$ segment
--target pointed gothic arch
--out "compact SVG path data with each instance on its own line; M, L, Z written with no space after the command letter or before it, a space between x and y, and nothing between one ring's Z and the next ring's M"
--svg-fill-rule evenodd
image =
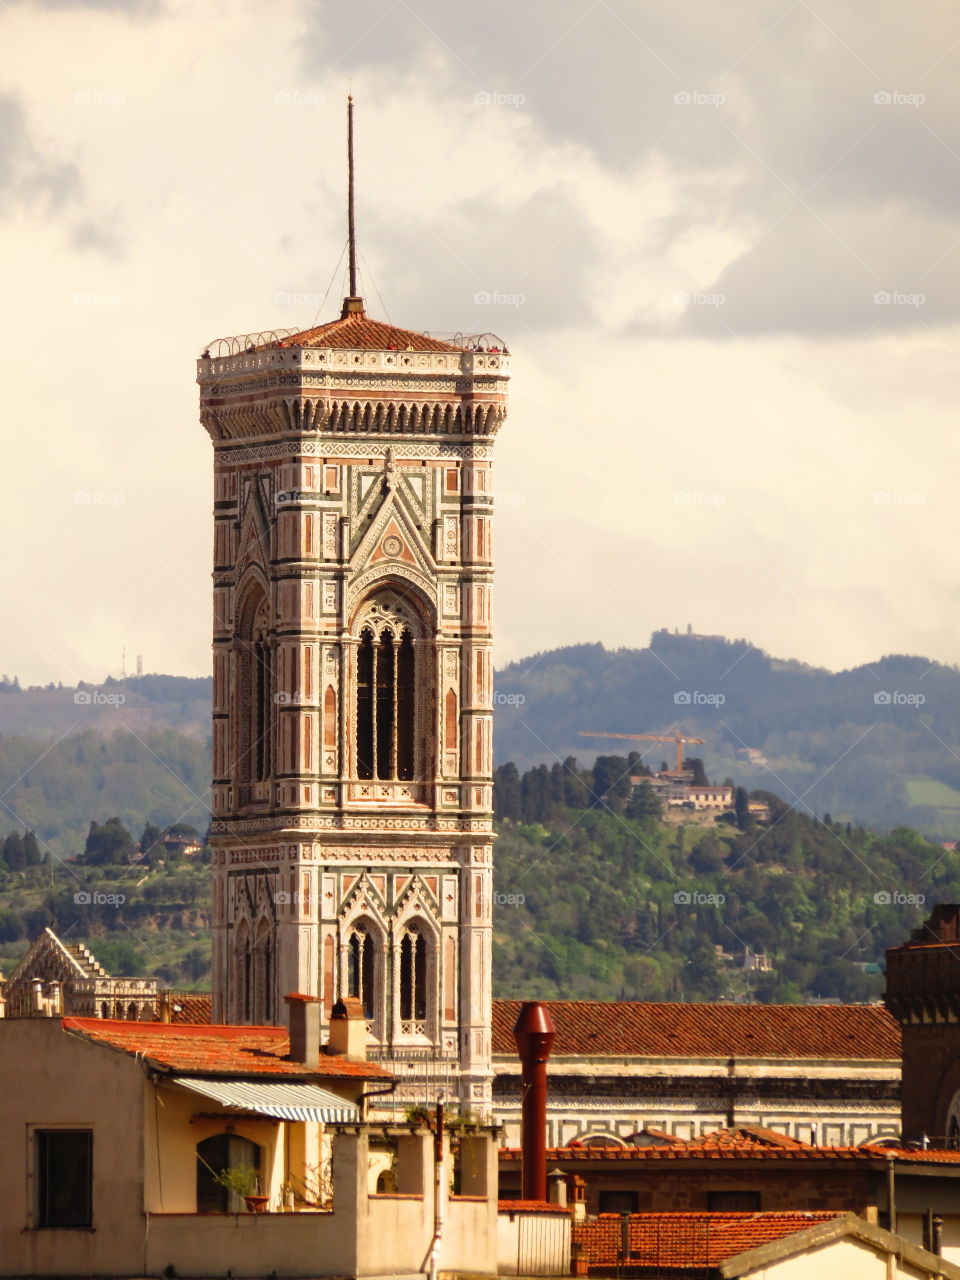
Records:
M385 946L383 930L368 912L355 917L343 930L340 983L340 996L357 998L361 1001L366 1019L376 1030L382 1018L385 966Z
M360 781L412 782L427 775L430 763L424 743L433 737L426 729L435 677L435 651L431 635L430 610L408 583L382 579L366 593L354 612L352 631L355 645L352 709L353 770Z
M237 610L234 645L238 670L234 688L233 722L235 730L235 776L243 787L267 782L272 773L274 737L274 650L268 592L259 575L250 574L243 585Z
M275 924L263 916L257 927L254 949L254 999L253 1020L259 1024L270 1024L276 1020L276 1004L275 991L276 985L275 962Z
M237 927L235 939L236 1012L238 1021L247 1024L253 1023L254 987L253 960L253 948L248 920L243 919Z

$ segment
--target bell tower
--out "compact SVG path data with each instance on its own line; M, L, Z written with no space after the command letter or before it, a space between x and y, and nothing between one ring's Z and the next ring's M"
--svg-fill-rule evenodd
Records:
M351 281L339 318L304 331L271 331L213 342L198 361L201 419L214 445L213 823L214 867L214 1020L244 1023L281 1022L289 991L317 996L325 1023L340 997L358 997L366 1013L369 1053L380 1060L441 1064L465 1106L484 1113L490 1102L492 838L491 446L505 415L509 356L491 335L443 340L370 319L356 290L351 201Z

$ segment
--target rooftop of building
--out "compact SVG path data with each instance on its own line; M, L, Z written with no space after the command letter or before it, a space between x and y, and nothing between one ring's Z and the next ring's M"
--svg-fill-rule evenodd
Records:
M557 1032L552 1057L742 1058L878 1060L899 1062L901 1054L900 1028L888 1011L881 1005L787 1005L568 1001L546 1001ZM493 1000L493 1054L516 1058L513 1030L523 1002L516 1000Z
M759 1126L743 1126L717 1131L689 1140L659 1134L647 1139L642 1145L608 1146L575 1143L565 1147L547 1149L547 1161L654 1163L666 1161L705 1160L746 1160L818 1162L830 1161L870 1163L892 1159L898 1164L939 1164L960 1170L960 1150L924 1150L866 1143L858 1147L823 1146L810 1144ZM499 1154L505 1163L521 1162L520 1148L503 1148Z
M208 992L191 992L169 990L161 993L160 999L168 1005L170 1012L170 1022L177 1024L210 1024L212 1020L212 995Z
M813 1212L645 1213L624 1217L618 1214L602 1215L594 1221L575 1225L574 1235L591 1268L617 1267L678 1269L712 1267L752 1250L817 1226L847 1219L848 1215L840 1212L817 1211ZM621 1255L625 1243L629 1254L626 1259Z
M66 1017L62 1021L63 1029L96 1043L142 1058L157 1068L183 1074L225 1077L270 1076L305 1079L314 1077L391 1078L387 1071L373 1063L352 1061L340 1056L321 1053L317 1061L310 1065L290 1059L290 1038L285 1028L273 1026L242 1026L131 1022L91 1018Z
M208 345L203 352L203 357L228 355L272 349L321 348L351 350L451 353L481 351L508 354L505 344L495 334L455 334L442 337L400 327L368 316L362 298L347 297L344 302L340 317L303 330L285 329L218 339Z

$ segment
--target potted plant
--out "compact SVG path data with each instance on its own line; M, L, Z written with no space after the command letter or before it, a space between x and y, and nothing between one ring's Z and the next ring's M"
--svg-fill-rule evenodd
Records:
M213 1174L215 1180L229 1191L243 1198L249 1212L265 1212L270 1197L260 1194L259 1176L255 1168L249 1165L236 1165Z

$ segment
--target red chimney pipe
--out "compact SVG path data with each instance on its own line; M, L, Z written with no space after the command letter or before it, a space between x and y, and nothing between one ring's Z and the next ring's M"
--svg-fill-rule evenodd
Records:
M543 1003L524 1002L514 1029L514 1035L522 1067L522 1199L544 1201L547 1197L546 1162L546 1119L547 1085L546 1065L556 1036L555 1028L547 1008Z

